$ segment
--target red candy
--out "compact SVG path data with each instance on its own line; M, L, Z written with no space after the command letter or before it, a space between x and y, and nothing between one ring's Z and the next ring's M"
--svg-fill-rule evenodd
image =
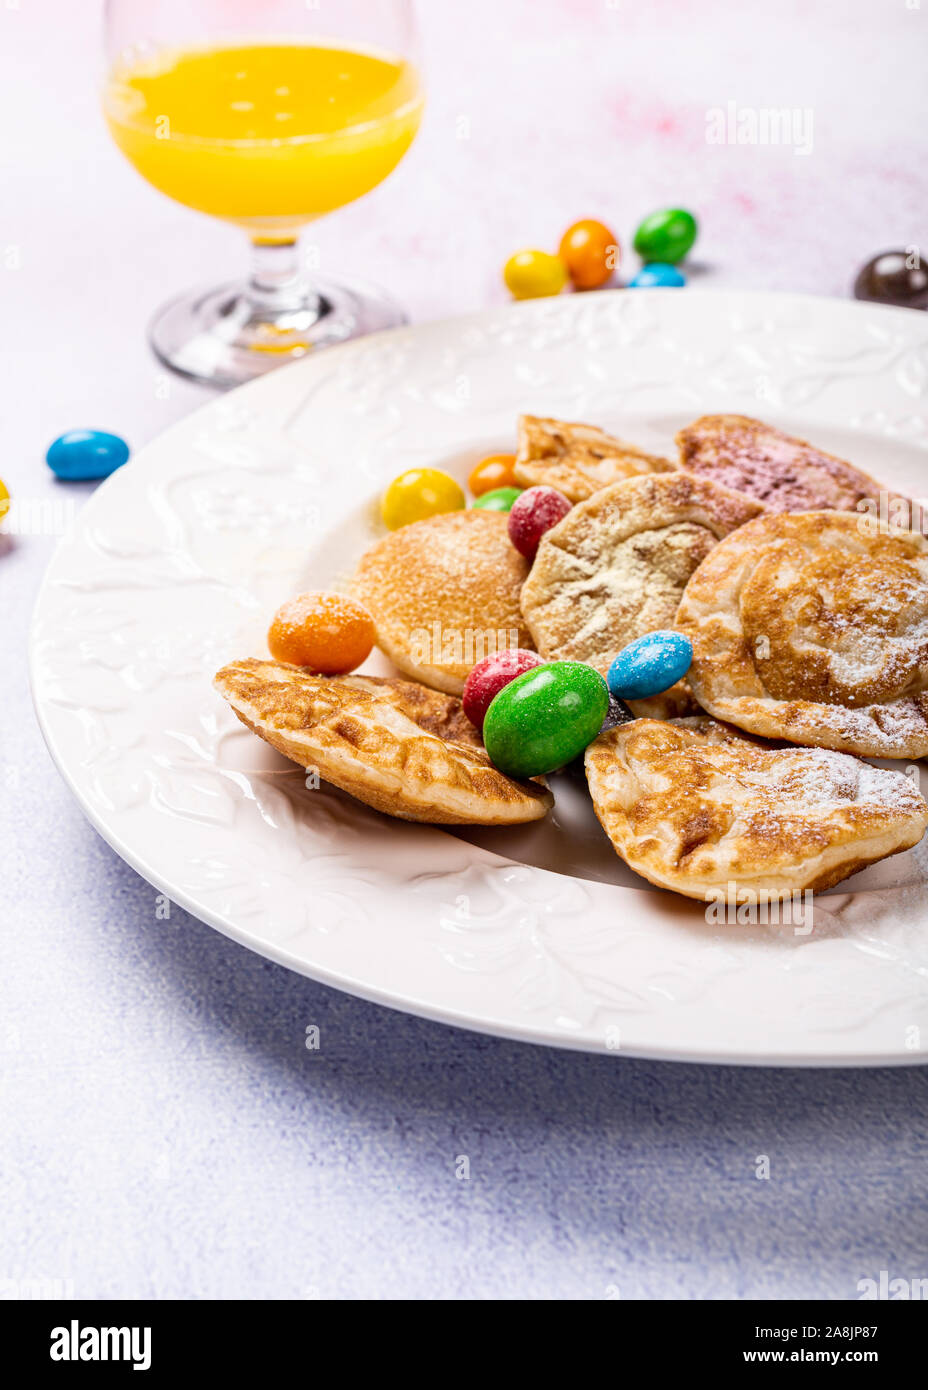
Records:
M564 494L549 486L533 486L524 491L515 501L509 513L508 532L511 543L525 558L533 559L543 534L561 521L572 508L572 503Z
M485 717L490 704L499 691L524 672L544 663L543 658L536 653L525 649L505 649L483 659L474 666L468 676L462 698L462 704L465 715L478 730L482 731Z

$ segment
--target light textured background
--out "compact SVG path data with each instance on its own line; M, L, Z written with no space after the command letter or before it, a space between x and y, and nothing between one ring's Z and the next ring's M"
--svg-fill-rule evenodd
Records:
M1 549L0 764L3 956L0 1002L0 1297L30 1292L20 1281L57 1280L79 1297L452 1297L853 1298L863 1276L925 1277L928 1076L924 1070L840 1074L719 1070L564 1054L468 1035L355 1001L264 963L175 909L169 924L155 921L153 892L96 837L62 786L34 727L23 655L33 598L55 536L32 534ZM422 3L430 105L423 134L401 170L370 198L310 231L326 270L351 269L390 285L418 320L501 302L498 266L520 244L552 245L575 216L605 215L627 244L638 218L656 205L688 204L703 222L696 267L701 283L846 294L858 264L876 251L925 237L924 84L928 12L905 0L785 0L749 7L731 0L475 0L455 5ZM97 112L99 12L95 3L0 0L2 421L0 472L18 498L80 504L90 488L55 486L41 456L58 432L83 423L124 432L136 449L207 396L163 375L145 349L144 324L158 303L184 285L238 272L237 234L177 208L148 189L111 149ZM812 108L814 152L706 146L705 110L733 100L742 105ZM304 1049L308 1024L321 1027L321 1052ZM770 1181L755 1179L755 1158L770 1155ZM470 1156L471 1180L455 1179L456 1156Z

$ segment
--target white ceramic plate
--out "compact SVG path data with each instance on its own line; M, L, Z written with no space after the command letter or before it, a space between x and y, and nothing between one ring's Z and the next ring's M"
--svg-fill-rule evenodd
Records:
M170 899L261 954L345 990L443 1021L532 1041L628 1055L765 1064L877 1064L921 1061L928 1042L928 858L923 847L885 862L816 900L815 929L708 924L702 905L652 889L619 862L595 821L581 780L566 774L553 779L558 808L545 824L458 834L387 819L331 789L307 790L303 775L243 728L211 689L211 676L227 659L263 654L268 618L283 598L305 587L337 587L377 531L375 499L387 480L412 465L435 464L463 477L484 453L512 447L516 413L525 411L599 423L647 447L670 451L675 430L701 413L731 411L760 416L843 455L914 496L928 491L928 318L913 312L786 295L599 292L515 307L364 339L281 371L210 404L166 433L97 491L51 563L36 609L31 656L37 710L51 753L94 826L121 855Z

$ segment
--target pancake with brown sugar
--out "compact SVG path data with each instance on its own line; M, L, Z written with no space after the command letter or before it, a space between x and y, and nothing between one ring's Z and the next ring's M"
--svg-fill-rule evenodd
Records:
M671 471L677 466L665 458L649 454L593 426L547 418L522 415L518 423L518 451L513 473L521 486L546 485L556 488L574 502L581 501L613 483L640 474Z
M676 435L682 467L761 500L773 512L796 512L830 509L856 511L859 502L869 498L878 503L882 485L851 464L757 420L739 415L714 415L701 417Z
M719 726L692 729L687 721L638 720L601 734L586 750L585 766L596 813L618 854L633 870L654 884L703 901L721 892L750 890L774 899L802 890L823 890L872 863L917 844L928 824L928 805L905 774L874 768L862 760L826 749L770 748Z
M626 645L646 633L671 626L684 588L695 569L722 537L764 511L761 503L680 470L670 473L643 476L616 483L574 507L562 521L544 535L521 596L522 611L538 650L546 659L584 661L605 676L614 657ZM679 683L663 696L631 703L635 714L663 717L695 709L686 685Z
M510 545L506 515L473 508L442 514L399 528L374 545L361 560L352 585L353 594L370 610L375 622L378 646L404 674L450 694L461 694L470 669L485 656L506 648L533 648L533 641L520 612L519 593L528 572L528 562Z
M225 665L213 682L244 725L301 767L317 769L319 776L375 809L401 819L431 823L498 825L518 824L543 818L554 799L542 783L511 779L495 769L458 700L409 681L360 676L323 677L280 662L250 659Z
M880 531L869 519L834 511L763 516L722 541L693 573L680 604L674 626L692 640L694 656L688 679L700 704L716 717L763 736L870 756L917 758L928 755L928 541L918 533Z

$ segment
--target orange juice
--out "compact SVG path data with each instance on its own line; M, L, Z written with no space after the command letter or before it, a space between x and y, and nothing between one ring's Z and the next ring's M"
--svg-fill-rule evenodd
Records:
M391 172L413 141L421 118L422 97L416 69L408 62L383 55L337 47L270 43L162 52L130 66L115 68L105 89L104 110L114 140L136 169L155 187L182 204L244 226L254 234L283 234L369 192Z

